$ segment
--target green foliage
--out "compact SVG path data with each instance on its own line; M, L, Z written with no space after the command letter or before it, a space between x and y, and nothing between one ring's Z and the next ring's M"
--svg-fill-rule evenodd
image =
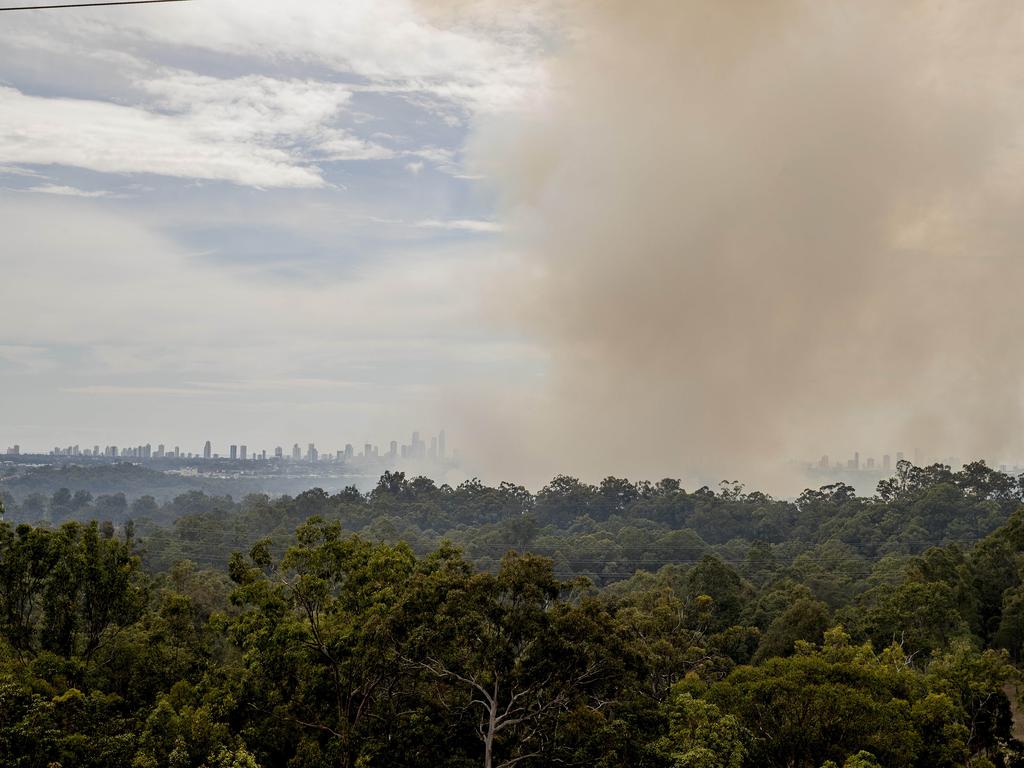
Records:
M753 764L771 766L817 766L829 759L840 764L864 748L888 765L961 765L969 753L961 749L949 763L923 762L924 757L935 758L930 745L926 745L914 705L929 696L928 677L905 662L905 657L894 651L876 655L869 645L855 646L840 627L827 632L822 647L802 643L793 657L771 659L760 666L739 668L723 681L710 686L709 699L756 734L751 749ZM958 736L956 717L962 713L946 710L949 720L939 724Z
M657 742L656 747L666 756L672 768L742 768L753 736L734 715L722 713L717 706L694 696L678 687L666 702L665 708L668 715L668 734Z
M1024 649L1024 522L1019 483L976 463L961 470L905 466L869 500L840 484L805 493L789 504L730 483L688 492L672 479L651 484L610 477L595 486L561 475L535 496L517 485L486 486L474 480L453 488L399 473L386 473L372 492L307 490L291 498L249 494L240 501L189 491L166 503L106 487L96 493L67 484L21 501L17 513L51 525L0 524L0 765L174 768L477 766L571 766L663 768L1019 766L1021 747L1012 737L1010 690ZM99 509L110 514L101 522L76 522Z
M802 597L793 603L774 619L759 644L754 660L759 661L776 656L786 656L794 652L797 642L819 643L829 624L828 608L823 603Z

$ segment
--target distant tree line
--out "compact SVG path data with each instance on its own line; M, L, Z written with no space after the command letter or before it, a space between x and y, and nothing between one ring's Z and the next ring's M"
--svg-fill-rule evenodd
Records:
M422 555L446 542L457 544L475 565L494 572L507 550L528 551L551 558L558 578L587 577L599 586L624 579L638 570L654 571L670 565L689 566L711 553L757 584L784 575L814 586L816 596L833 606L870 586L873 572L899 568L908 557L948 543L968 548L1005 523L1024 498L1024 478L1014 478L976 461L955 472L943 464L922 468L900 461L893 479L881 482L874 497L861 497L842 482L806 491L794 500L780 500L731 482L687 492L676 479L636 483L610 476L596 486L558 475L536 495L510 482L490 487L474 479L452 487L387 471L369 494L350 487L332 495L316 487L292 497L249 494L238 501L193 490L160 504L153 495L101 494L61 487L49 496L31 495L18 504L6 497L9 521L55 525L67 520L105 520L121 528L130 521L145 544L140 551L147 567L163 571L184 558L204 567L225 566L232 552L245 550L267 536L281 552L297 526L313 515L334 521L372 541L405 542Z

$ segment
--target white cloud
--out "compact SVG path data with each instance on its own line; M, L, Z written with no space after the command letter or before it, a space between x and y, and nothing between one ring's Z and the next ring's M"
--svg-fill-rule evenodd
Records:
M411 156L415 156L431 162L438 165L449 165L455 163L455 152L451 149L436 147L425 147L405 153Z
M144 56L148 47L185 46L271 62L310 64L344 74L355 73L378 85L391 85L442 98L474 113L504 110L527 98L545 81L541 59L545 21L519 4L505 4L501 11L456 27L449 16L441 24L422 15L423 5L409 0L307 0L301 3L286 3L275 0L220 0L149 8L133 12L97 9L73 14L34 14L6 20L0 39L13 47L57 51L73 46L91 58L123 59L127 65Z
M0 175L33 178L46 178L45 175L31 169L23 168L17 166L5 165L0 165Z
M439 122L459 126L470 116L519 108L534 100L545 84L543 23L533 3L462 16L461 26L447 11L429 18L425 13L441 7L408 0L311 0L295 6L271 0L221 0L217 2L118 11L95 9L73 14L15 15L0 28L0 57L25 66L34 87L45 83L47 92L76 98L42 97L18 86L20 69L12 68L0 93L0 172L13 173L1 164L71 166L109 173L148 173L187 179L218 180L259 187L326 187L320 164L337 161L389 159L397 153L338 124L341 118L357 128L361 120L380 120L365 104L351 110L353 92L391 94L425 110ZM232 57L252 74L227 78L165 67L168 52L177 51L175 62L197 48ZM421 160L452 176L465 176L451 148L430 146L411 150L410 171ZM281 79L267 74L283 70L309 73L314 79Z
M502 225L493 221L469 219L460 219L446 220L428 219L417 222L416 226L423 228L451 230L485 233L499 233L503 231Z
M455 178L465 178L465 170L458 156L458 152L452 149L432 146L428 146L403 152L405 156L417 158L417 160L411 161L406 167L411 170L411 166L415 165L422 166L428 162L437 170Z
M89 191L66 185L50 184L28 187L28 191L39 193L63 196L84 197L89 198L110 196L110 193L102 190L97 190Z
M319 155L332 160L388 159L393 153L384 147L359 139L333 124L353 95L347 86L335 83L305 80L284 80L255 75L229 79L221 79L183 71L171 71L158 78L140 81L139 86L154 97L154 108L187 118L199 135L212 141L232 141L267 146L287 145L302 142Z
M222 0L216 3L198 3L181 14L168 7L158 11L159 24L129 24L124 14L118 15L120 31L145 39L193 45L217 51L314 63L342 72L354 72L376 83L396 83L452 100L472 111L494 111L508 108L524 98L545 79L538 58L539 39L529 28L521 27L513 37L505 34L505 25L492 18L492 23L457 29L435 25L421 14L419 4L404 0L310 0L299 5L286 5L274 0ZM502 16L507 19L519 17L514 4L507 5Z
M27 95L13 88L0 87L0 163L74 166L107 173L149 173L174 177L229 181L237 184L264 187L319 187L325 183L314 160L347 160L387 158L391 151L352 136L335 123L352 94L338 84L278 79L261 76L221 79L169 70L157 78L142 81L137 85L152 98L150 105L126 106L95 100L46 98Z

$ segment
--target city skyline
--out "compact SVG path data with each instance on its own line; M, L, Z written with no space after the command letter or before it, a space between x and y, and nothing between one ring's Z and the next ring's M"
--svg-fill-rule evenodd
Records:
M992 467L1004 472L1010 471L1015 474L1024 471L1024 464L1011 461L993 461L980 457L962 458L954 455L942 456L932 456L917 448L909 457L904 451L884 452L880 457L864 454L857 449L845 458L836 459L830 454L823 454L816 460L802 462L808 471L816 473L828 472L881 474L885 475L894 473L900 461L908 460L916 466L926 466L938 463L957 469L971 461L982 460Z
M225 443L224 452L215 447L219 444L207 438L199 450L182 449L181 444L147 442L130 445L94 443L90 446L77 443L38 450L29 449L20 443L9 444L3 454L7 456L48 456L94 458L159 459L163 458L244 461L290 460L315 463L319 461L348 462L373 460L442 462L457 459L457 451L448 452L447 431L442 428L436 435L429 435L429 442L421 438L419 429L412 431L409 443L389 440L383 452L379 443L363 442L359 451L352 442L343 442L341 448L317 448L317 441L306 441L304 450L296 441L289 450L285 444L277 444L272 447L251 448L246 442Z

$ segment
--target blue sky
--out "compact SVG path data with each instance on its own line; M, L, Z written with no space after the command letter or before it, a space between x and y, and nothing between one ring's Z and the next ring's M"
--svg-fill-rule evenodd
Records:
M461 387L501 386L542 373L541 356L524 341L488 322L486 285L517 256L505 235L493 194L466 152L478 125L530 110L545 86L543 25L527 6L515 13L492 14L484 2L467 18L398 0L311 1L300 4L246 0L197 0L164 6L8 13L0 29L0 225L5 233L0 277L0 442L39 449L68 444L163 442L194 451L207 439L264 447L316 440L325 448L400 438L409 430L435 431L446 419L444 403Z

